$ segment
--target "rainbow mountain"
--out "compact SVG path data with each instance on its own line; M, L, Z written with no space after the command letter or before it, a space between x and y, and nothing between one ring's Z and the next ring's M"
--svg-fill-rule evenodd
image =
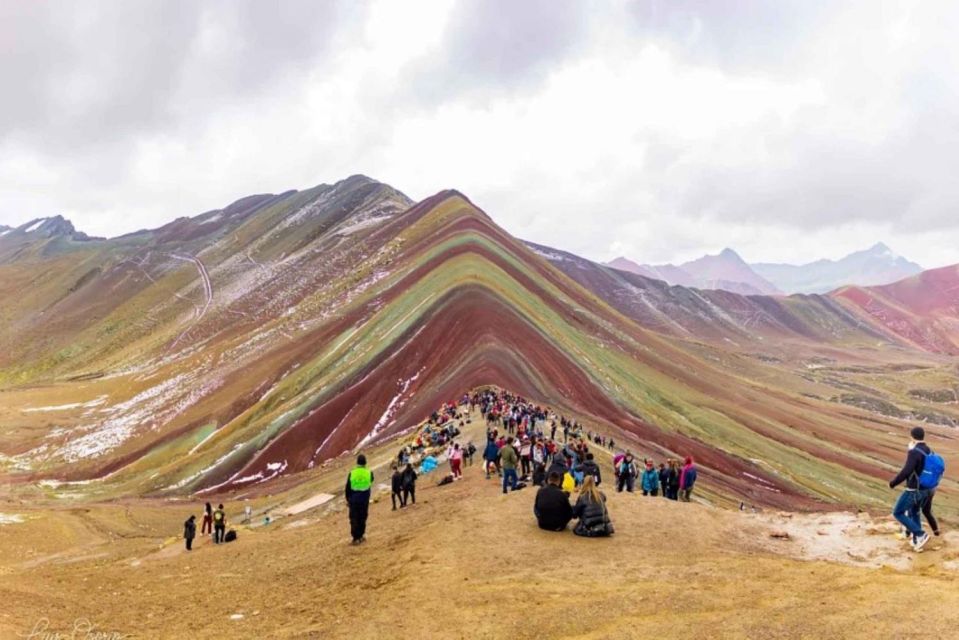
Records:
M749 502L785 508L820 509L834 504L876 506L889 501L885 481L901 458L904 432L917 421L946 435L959 421L959 412L944 394L955 388L956 306L921 304L883 289L857 288L827 295L751 296L674 286L511 237L463 194L446 190L415 204L398 190L360 175L334 184L245 198L225 208L114 239L88 238L60 218L32 223L0 235L0 395L0 474L10 484L78 482L111 495L168 495L267 490L276 481L292 482L335 458L408 432L443 402L484 384L509 388L610 435L645 456L694 455L702 466L708 498L723 505ZM902 324L908 320L923 334L940 337L922 341ZM937 292L958 273L935 277ZM891 323L889 307L903 312Z

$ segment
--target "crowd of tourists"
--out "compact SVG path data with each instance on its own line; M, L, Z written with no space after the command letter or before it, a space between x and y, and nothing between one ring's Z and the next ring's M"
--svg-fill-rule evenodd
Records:
M590 537L607 536L615 532L602 490L604 472L593 452L604 447L616 452L612 456L612 485L616 492L641 492L645 496L690 502L699 473L692 457L668 458L658 464L647 457L640 461L628 450L617 450L613 438L584 429L577 421L565 418L508 391L488 389L442 405L417 431L414 438L401 448L390 465L392 510L416 504L416 483L421 476L436 471L444 457L450 469L436 484L449 484L462 478L464 466L472 466L477 447L470 441L457 441L477 408L485 423L486 441L481 454L484 478L499 478L503 494L532 485L538 487L533 509L539 528L550 531L564 531L572 520L577 520L573 533ZM940 535L939 524L932 512L933 499L945 469L944 460L927 445L923 427L912 428L906 460L900 472L889 482L890 489L906 484L892 512L902 527L902 533L915 551L921 551L931 538L922 527L923 517L936 537ZM364 543L374 476L363 453L347 476L345 488L353 545ZM205 504L199 536L210 536L216 545L236 539L235 530L228 530L224 505ZM183 535L188 552L197 536L196 516L192 515L185 521Z

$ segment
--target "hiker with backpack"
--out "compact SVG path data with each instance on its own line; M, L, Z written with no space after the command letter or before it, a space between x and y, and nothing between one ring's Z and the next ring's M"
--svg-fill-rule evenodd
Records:
M574 529L574 534L587 537L603 537L611 535L614 531L607 509L605 495L599 491L592 476L586 476L580 491L576 504L573 508L573 517L578 518L579 522Z
M415 485L418 476L412 464L408 462L402 474L401 483L403 494L402 498L404 506L408 504L415 504Z
M687 456L684 461L684 465L681 469L679 483L679 497L681 501L690 502L690 497L698 475L697 470L694 464L692 456Z
M190 515L184 524L184 531L185 547L187 551L192 550L192 543L196 535L195 515Z
M601 485L602 480L600 466L595 462L593 453L587 452L585 455L585 460L581 466L584 477L589 476L593 477L597 486Z
M346 481L345 495L349 506L349 516L351 528L352 544L357 545L365 541L365 533L372 487L373 483L373 473L366 467L367 461L365 455L361 454L357 457L356 465L350 472Z
M217 508L213 513L213 527L214 529L213 536L215 544L219 544L224 542L226 523L225 513L223 505L219 504Z
M635 480L638 474L631 452L627 454L620 464L618 478L617 492L622 492L624 488L630 493L634 492L634 488Z
M654 497L658 495L660 481L659 477L659 473L656 469L652 460L647 460L641 479L641 485L643 496L652 496Z
M944 461L939 455L934 453L924 441L926 431L921 427L914 427L910 433L912 440L909 444L906 460L901 470L889 483L890 488L894 488L905 481L906 487L894 506L893 515L905 528L911 539L911 545L914 551L920 552L929 539L929 535L923 531L919 513L926 501L931 500L931 492L937 487L944 472Z
M573 516L572 508L569 503L569 495L560 488L561 476L555 471L549 474L547 484L538 490L534 504L534 512L539 528L550 531L564 531Z

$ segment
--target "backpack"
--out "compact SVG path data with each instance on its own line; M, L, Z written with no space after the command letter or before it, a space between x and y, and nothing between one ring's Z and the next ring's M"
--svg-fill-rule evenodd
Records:
M226 533L224 540L226 542L231 542L236 540L237 536L236 531L232 529Z
M918 481L919 488L924 489L935 489L939 484L945 470L945 462L941 456L931 451L927 454L920 450L925 457L923 471L919 474Z

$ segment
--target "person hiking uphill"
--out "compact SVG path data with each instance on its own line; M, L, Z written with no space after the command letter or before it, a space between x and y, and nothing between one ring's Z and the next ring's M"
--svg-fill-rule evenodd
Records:
M912 442L909 443L906 460L901 470L889 483L890 488L894 488L905 481L906 487L894 506L893 515L906 529L912 538L911 545L916 552L921 551L929 539L929 535L923 531L919 514L920 509L929 498L931 490L936 487L944 469L941 458L933 453L924 441L925 433L923 428L916 427L911 430ZM924 473L928 464L930 473Z
M679 484L679 497L681 501L690 502L690 497L698 474L692 456L687 456L684 461L684 465L681 470Z
M574 514L570 505L568 494L562 490L560 486L562 479L559 473L554 471L549 474L546 486L539 489L536 495L534 505L534 512L539 528L550 531L564 531Z
M192 550L192 544L193 540L196 536L196 532L195 515L190 515L184 524L184 531L185 547L187 551Z
M357 545L365 541L365 533L374 474L366 467L367 461L365 455L361 454L357 458L356 465L348 475L345 492L349 508L349 516L351 528L352 544Z
M219 504L217 508L213 513L213 521L214 531L213 536L215 545L225 542L226 521L224 508L222 504Z
M644 496L657 496L660 482L660 476L652 461L648 460L645 465L645 469L642 474L641 480L642 492Z

